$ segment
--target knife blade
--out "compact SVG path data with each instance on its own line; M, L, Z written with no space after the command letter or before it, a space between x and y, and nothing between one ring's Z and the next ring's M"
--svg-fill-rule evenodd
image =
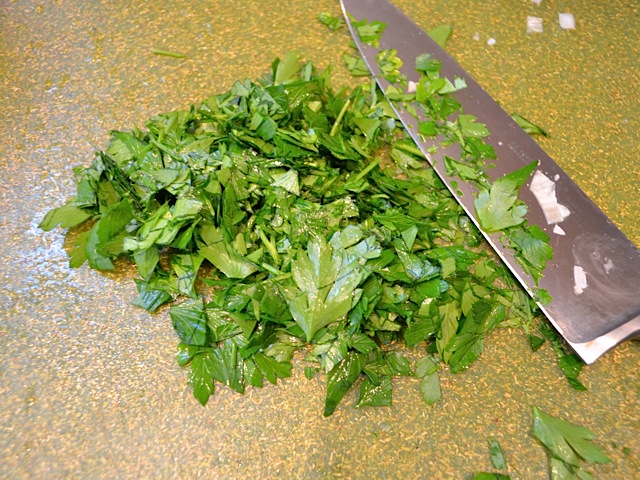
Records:
M442 63L441 75L453 81L456 76L463 79L467 86L453 95L463 105L464 113L473 115L486 126L491 134L485 141L494 148L497 156L495 167L487 171L492 181L536 161L538 165L533 175L520 191L518 198L528 206L527 223L540 227L549 237L554 254L537 286L535 281L517 262L514 252L500 240L500 233L483 232L473 203L478 191L473 183L448 175L444 163L444 156L456 158L460 152L459 145L441 146L420 135L415 117L399 103L390 102L403 125L439 176L496 252L529 294L535 297L537 287L546 290L552 299L549 303L539 306L556 329L587 364L592 363L615 346L640 334L640 251L560 167L482 88L463 68L404 13L387 0L341 0L342 10L356 45L383 92L391 85L382 75L377 60L378 52L393 48L404 64L401 71L409 81L418 82L420 74L414 68L416 57L427 53ZM361 41L351 19L383 22L386 26L376 47Z

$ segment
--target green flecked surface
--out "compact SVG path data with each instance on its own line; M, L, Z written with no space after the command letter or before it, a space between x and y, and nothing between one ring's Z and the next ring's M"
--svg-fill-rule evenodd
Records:
M313 19L321 10L340 15L338 2L305 0L274 2L205 0L148 2L55 0L29 1L10 0L0 3L0 347L0 478L253 478L356 479L471 478L475 471L491 471L489 437L500 441L513 479L547 478L547 455L531 434L531 405L591 429L612 463L592 468L596 479L640 478L640 344L629 341L582 372L587 392L572 391L560 373L548 346L533 354L521 333L502 330L489 337L484 355L470 370L457 375L443 374L443 401L429 408L422 403L415 379L395 381L393 407L352 409L356 394L352 391L332 417L322 418L325 376L306 381L300 364L290 379L241 395L220 387L205 409L193 398L174 357L177 340L166 312L152 315L128 304L135 295L132 269L124 265L115 273L68 269L63 232L42 232L36 227L46 211L73 194L72 166L88 164L94 152L105 147L110 130L140 126L153 114L187 107L243 77L256 78L266 71L274 57L295 49L322 69L334 64L334 86L350 80L339 59L350 43L346 32L332 33ZM640 245L640 98L637 30L640 8L636 2L548 1L410 1L398 0L398 4L427 30L442 23L455 26L448 49L505 108L543 125L551 135L540 143L636 244ZM557 19L559 12L574 13L577 25L571 32L560 29ZM545 32L526 34L527 15L542 17ZM153 54L154 49L181 54L184 58Z

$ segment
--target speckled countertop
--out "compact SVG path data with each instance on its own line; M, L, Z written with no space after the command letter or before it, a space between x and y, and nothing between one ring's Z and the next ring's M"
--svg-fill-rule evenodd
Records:
M0 4L0 396L0 478L197 478L240 479L244 478L367 479L470 478L475 471L491 470L488 438L500 440L513 479L547 478L546 453L531 435L531 405L590 428L613 463L592 468L597 479L640 478L640 343L628 342L586 369L581 377L589 391L573 392L562 378L547 347L534 355L518 332L499 331L489 339L482 359L464 374L442 376L444 401L426 408L412 378L396 382L393 408L352 409L354 395L348 396L332 417L322 418L324 376L307 381L299 368L286 381L241 395L221 387L205 409L193 399L174 357L177 341L167 314L151 315L128 304L135 294L132 272L125 267L113 274L68 269L63 231L41 232L36 227L45 211L73 194L72 166L89 163L94 151L105 147L110 130L140 126L152 114L187 107L243 77L255 78L267 70L274 57L295 49L322 68L335 64L334 84L349 81L339 62L349 42L346 32L333 34L313 20L320 10L339 14L338 2L304 0L273 2L215 0L135 2L119 1L6 0ZM442 24L455 25L448 49L504 107L544 125L552 135L540 143L633 241L640 246L640 99L637 27L640 16L638 2L533 1L398 0L397 4L427 29ZM578 26L573 32L559 29L557 13L573 12ZM526 34L526 15L542 17L544 33ZM183 53L185 58L152 55L153 48Z

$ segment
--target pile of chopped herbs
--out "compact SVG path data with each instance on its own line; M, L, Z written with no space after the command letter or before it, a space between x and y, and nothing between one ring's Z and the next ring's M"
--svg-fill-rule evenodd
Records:
M78 227L69 265L111 270L117 257L126 257L136 264L140 277L135 280L139 294L132 303L153 312L166 304L179 340L177 361L188 369L195 396L204 406L218 385L223 384L239 392L290 376L294 352L303 354L307 378L320 371L328 374L324 416L331 415L349 388L359 383L358 407L392 404L392 377L412 375L420 379L420 390L427 404L440 399L439 369L446 367L455 373L466 369L482 354L486 335L499 326L529 326L537 307L485 245L480 234L400 126L390 105L371 79L354 88L332 89L328 71L318 72L312 63L301 63L295 53L274 61L270 73L257 81L245 79L187 111L170 112L150 118L143 129L112 132L108 149L97 154L90 167L75 169L77 194L63 206L48 212L40 226L45 229ZM439 77L439 62L429 58L418 92L418 100L442 115L424 129L444 124L469 154L454 165L467 172L479 161L496 157L491 147L483 142L484 127L463 111L451 94L450 82ZM484 213L501 228L525 229L513 181L495 193L504 200L493 213L486 210L494 200L494 190L487 187ZM416 363L408 360L406 346L421 357ZM459 114L456 123L445 121L452 112Z

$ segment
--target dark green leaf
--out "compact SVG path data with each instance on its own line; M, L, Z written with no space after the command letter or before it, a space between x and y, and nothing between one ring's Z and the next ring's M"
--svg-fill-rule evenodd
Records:
M209 397L214 393L214 382L213 375L214 365L208 352L204 352L195 355L191 362L191 366L190 379L192 383L194 396L203 406L207 404Z
M138 296L132 302L132 304L152 312L162 305L172 300L172 295L162 288L154 288L153 284L139 280L135 280L138 291Z
M188 299L182 303L171 307L169 311L175 329L180 339L184 344L202 346L206 345L207 337L207 330L203 302L199 299Z
M375 20L370 22L366 18L356 22L355 19L351 18L351 24L356 30L358 36L362 42L377 47L379 44L379 40L387 25L383 22Z
M341 29L345 26L345 20L341 17L335 17L327 12L320 12L316 17L319 21L330 29L330 30L335 31Z
M510 244L519 255L517 259L526 271L532 275L537 282L542 275L548 261L551 261L553 254L553 250L549 243L549 238L537 225L528 225L507 230L507 234Z
M335 249L321 237L315 237L308 243L306 251L300 250L292 263L291 270L296 287L282 288L286 295L291 314L296 322L306 334L307 341L310 341L318 330L331 323L345 317L354 304L354 292L363 278L363 272L361 266L356 258L350 259L349 255L344 248Z
M276 384L278 378L287 378L291 376L291 371L292 367L291 363L287 361L281 362L274 359L264 354L256 353L253 358L256 364L266 379L273 384Z
M221 238L219 241L211 245L204 246L199 250L199 254L210 262L224 274L230 278L243 279L255 272L258 268L255 264L247 260L241 255L234 250L232 246L228 244Z
M438 402L441 398L441 389L438 372L439 367L431 357L427 356L420 359L416 364L416 369L415 373L416 377L420 378L420 391L424 400L428 406Z
M238 349L236 344L232 339L228 339L218 348L216 348L211 352L212 366L211 374L215 379L240 393L244 393L244 363L242 358L238 353Z
M99 223L96 223L89 232L85 246L85 253L89 266L97 270L113 270L114 268L113 264L108 256L103 255L99 250L100 239L98 235Z
M374 406L390 406L392 403L392 385L390 376L381 376L379 383L375 384L368 378L365 378L363 382L361 383L359 396L355 407Z
M366 355L354 352L349 352L349 354L337 365L328 374L326 400L325 401L324 416L326 417L332 414L344 396L360 375L366 363Z

